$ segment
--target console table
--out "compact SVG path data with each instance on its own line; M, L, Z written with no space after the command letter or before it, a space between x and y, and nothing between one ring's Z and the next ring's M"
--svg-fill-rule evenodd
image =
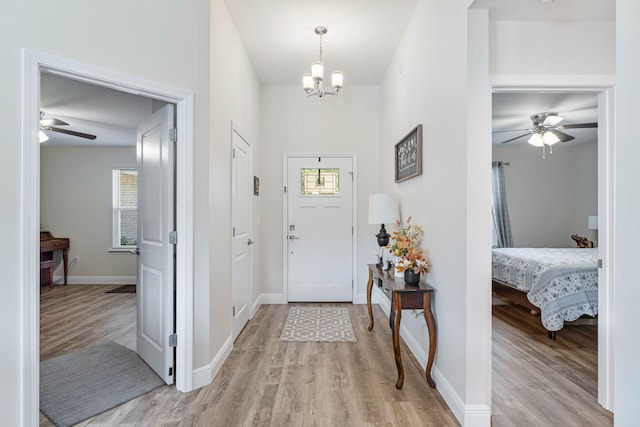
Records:
M434 290L422 279L419 284L413 285L406 284L403 278L395 278L392 270L384 271L376 264L369 264L369 278L367 286L367 300L369 320L368 330L372 331L374 323L371 300L371 295L374 282L391 301L389 324L392 330L393 346L398 375L396 388L401 390L404 380L404 373L400 349L400 334L401 314L403 309L423 309L429 336L429 353L425 373L426 379L431 388L435 388L436 384L431 376L431 370L434 360L436 348L436 327L431 308L431 296Z

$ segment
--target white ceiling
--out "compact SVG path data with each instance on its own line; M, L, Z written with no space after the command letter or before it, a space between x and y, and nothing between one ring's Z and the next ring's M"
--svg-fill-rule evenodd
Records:
M378 85L419 0L225 0L260 82L264 85L301 85L302 74L310 71L310 64L319 57L319 38L314 32L315 26L322 25L329 29L324 41L325 75L336 69L344 72L345 91L352 85ZM56 117L69 123L68 129L95 134L99 137L94 141L48 132L51 137L48 145L118 145L134 143L135 125L152 112L153 100L91 85L50 74L42 74L41 106L47 117ZM615 19L615 0L560 0L545 2L538 0L474 0L472 8L489 8L492 20L549 20L572 21ZM514 107L504 107L506 114L522 116L517 128L529 127L528 118L533 113L550 110L552 104L536 104L539 98L528 95L520 99L515 95L504 99L514 103ZM566 115L571 109L560 103L552 109Z

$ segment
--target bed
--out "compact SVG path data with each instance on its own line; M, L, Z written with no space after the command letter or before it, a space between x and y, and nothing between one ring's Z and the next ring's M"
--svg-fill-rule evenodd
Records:
M542 325L548 331L551 338L555 338L555 332L561 330L565 321L573 321L584 315L596 317L598 310L598 285L597 248L493 248L492 253L492 265L493 289L495 293L506 297L514 302L540 312Z

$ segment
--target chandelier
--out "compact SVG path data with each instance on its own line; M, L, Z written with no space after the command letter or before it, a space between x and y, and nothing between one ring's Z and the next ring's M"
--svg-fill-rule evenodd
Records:
M322 26L315 27L315 32L320 38L320 56L319 61L313 62L311 66L311 73L307 73L303 75L303 88L307 95L307 97L318 96L318 98L322 98L328 95L338 95L343 86L343 75L342 71L333 71L332 74L331 85L334 91L324 91L322 86L323 78L323 64L322 60L323 52L322 38L328 31L326 27Z

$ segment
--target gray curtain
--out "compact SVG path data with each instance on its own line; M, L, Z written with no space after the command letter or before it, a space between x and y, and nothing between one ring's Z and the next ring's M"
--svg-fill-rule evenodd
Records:
M492 164L492 210L493 232L493 247L513 247L513 242L506 197L506 192L504 174L504 162L495 160Z

